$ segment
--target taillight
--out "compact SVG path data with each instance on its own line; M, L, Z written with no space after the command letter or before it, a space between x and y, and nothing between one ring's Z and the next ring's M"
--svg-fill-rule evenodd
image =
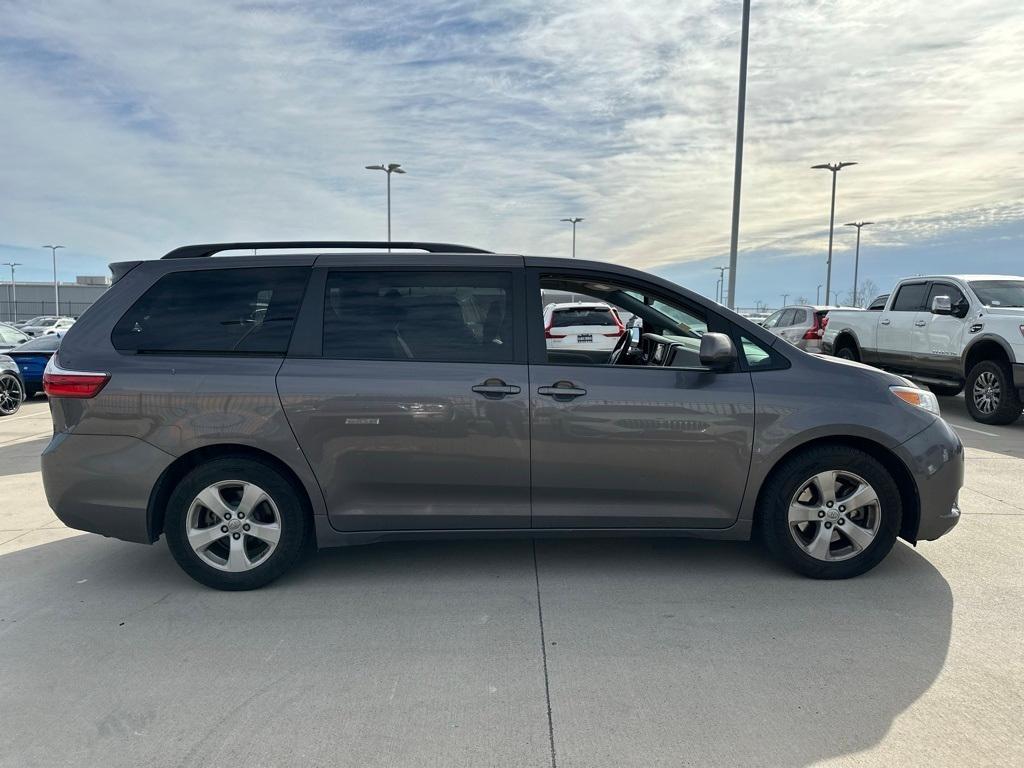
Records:
M106 373L67 370L60 367L56 360L56 353L50 359L44 371L43 378L43 385L44 391L48 397L86 399L95 397L103 388L110 379L110 375Z
M816 313L814 316L814 325L804 334L803 339L808 340L814 340L822 338L828 323L828 318L827 314L820 314Z
M619 337L625 332L625 328L618 315L614 310L611 313L616 323L617 331L612 333L604 333L603 336L615 338Z

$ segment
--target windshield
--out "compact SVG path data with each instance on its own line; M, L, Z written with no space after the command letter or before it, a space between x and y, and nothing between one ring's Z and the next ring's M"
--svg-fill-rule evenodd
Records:
M974 281L970 283L972 289L984 305L994 307L1024 307L1024 281L997 280L989 281Z

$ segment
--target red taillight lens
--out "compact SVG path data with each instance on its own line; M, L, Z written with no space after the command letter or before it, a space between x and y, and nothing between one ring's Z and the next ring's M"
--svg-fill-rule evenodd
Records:
M110 375L106 373L74 371L62 369L56 361L56 355L53 355L47 365L42 379L44 391L48 397L89 399L96 396L103 388L110 379Z
M814 314L814 325L804 334L803 339L808 340L814 340L822 338L828 323L828 318L826 314Z

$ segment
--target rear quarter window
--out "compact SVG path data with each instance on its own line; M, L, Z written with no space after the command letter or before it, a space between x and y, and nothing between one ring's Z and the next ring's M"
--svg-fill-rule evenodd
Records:
M306 267L261 267L200 270L172 273L160 278L125 314L114 327L111 338L114 347L120 351L141 353L282 355L286 352L309 271Z

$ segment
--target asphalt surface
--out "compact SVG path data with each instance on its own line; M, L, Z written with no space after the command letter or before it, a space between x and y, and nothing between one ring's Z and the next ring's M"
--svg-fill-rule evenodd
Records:
M963 521L948 537L913 548L900 543L881 567L847 582L816 582L793 576L748 543L653 540L530 541L391 544L321 552L289 576L258 592L229 594L204 589L180 572L163 545L139 546L70 531L54 518L43 498L37 459L51 432L45 401L29 403L18 416L0 420L0 766L559 766L1024 765L1024 654L1024 423L994 428L974 424L955 399L942 401L969 450Z

